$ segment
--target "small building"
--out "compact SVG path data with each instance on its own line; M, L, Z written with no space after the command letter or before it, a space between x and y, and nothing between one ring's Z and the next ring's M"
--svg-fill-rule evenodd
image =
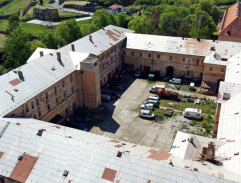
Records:
M66 1L65 3L64 1L63 8L68 8L75 9L81 11L94 12L95 10L95 4L91 2L83 1Z
M60 15L58 14L58 10L56 9L51 9L45 8L47 9L34 9L33 12L35 17L41 20L46 20L51 19L54 14L54 16L58 15L56 16Z
M110 13L113 14L120 13L124 13L125 9L124 11L124 6L116 4L113 5L108 8Z
M218 39L221 40L226 41L230 41L241 42L241 30L240 32L241 26L241 2L238 2L225 11L220 27L218 33Z

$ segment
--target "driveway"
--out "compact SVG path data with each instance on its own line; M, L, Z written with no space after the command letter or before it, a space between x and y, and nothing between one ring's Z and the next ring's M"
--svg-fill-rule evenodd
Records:
M150 94L148 89L154 84L150 84L145 80L139 79L135 79L130 76L127 78L128 84L126 91L122 95L120 99L114 102L104 103L107 107L107 109L102 115L97 117L104 121L99 124L99 125L92 128L90 132L114 138L146 146L160 149L164 150L169 151L171 147L175 137L177 131L180 130L185 131L186 125L190 121L180 116L174 117L159 123L152 121L143 119L139 117L138 108L145 100Z

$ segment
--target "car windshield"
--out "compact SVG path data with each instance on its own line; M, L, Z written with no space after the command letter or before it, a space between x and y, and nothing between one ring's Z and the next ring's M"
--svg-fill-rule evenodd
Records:
M151 110L148 114L151 116L152 114Z

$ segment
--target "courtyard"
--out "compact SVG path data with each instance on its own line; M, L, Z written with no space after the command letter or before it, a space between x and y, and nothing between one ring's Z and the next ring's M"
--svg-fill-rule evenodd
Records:
M119 99L108 102L101 102L107 108L102 114L96 115L91 114L89 117L90 124L89 128L91 133L98 134L130 142L141 145L160 149L164 150L169 151L173 143L177 131L189 132L193 132L197 129L195 121L187 119L182 116L182 111L183 104L178 106L179 102L175 102L178 104L175 106L167 106L172 101L164 100L160 100L160 109L156 109L153 112L159 115L164 109L172 107L174 110L173 116L171 118L165 117L161 120L151 120L143 119L139 117L139 113L140 105L144 103L145 99L151 95L149 92L149 88L156 84L166 84L161 82L155 83L151 83L144 79L137 79L130 75L126 75L125 89ZM193 104L190 104L190 107L193 107ZM189 106L188 102L185 106Z

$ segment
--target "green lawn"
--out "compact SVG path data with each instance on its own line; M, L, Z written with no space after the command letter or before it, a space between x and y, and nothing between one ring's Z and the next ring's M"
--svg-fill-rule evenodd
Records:
M0 47L2 47L4 42L5 42L6 39L7 41L7 37L3 34L0 34Z
M31 0L13 0L13 1L4 7L0 9L0 14L9 15L15 13L19 12L17 11L21 11L31 2L33 1Z
M34 24L22 22L21 21L20 25L25 32L26 30L26 32L38 37L42 34L44 34L47 30L52 29L46 26Z
M92 21L90 19L88 20L79 21L77 22L78 26L82 27L80 26L87 24L88 24Z
M1 31L5 31L7 27L8 23L8 20L0 20L0 29Z

